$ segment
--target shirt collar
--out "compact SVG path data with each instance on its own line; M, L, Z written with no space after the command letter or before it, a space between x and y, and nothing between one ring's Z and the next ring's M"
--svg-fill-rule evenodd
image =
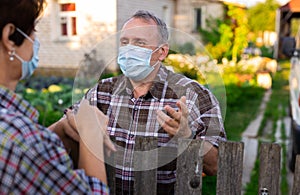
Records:
M167 82L168 72L167 68L162 65L161 65L159 70L153 82L153 84L149 91L144 97L145 98L152 98L161 99L163 95L162 93L164 89L168 83ZM123 75L118 79L118 80L115 85L117 87L114 91L115 94L126 95L132 95L133 89L133 87L131 83L128 78Z
M37 123L38 121L39 114L38 111L25 100L20 96L14 92L0 85L0 106L3 108L8 110L9 111L19 113L26 116L32 120Z

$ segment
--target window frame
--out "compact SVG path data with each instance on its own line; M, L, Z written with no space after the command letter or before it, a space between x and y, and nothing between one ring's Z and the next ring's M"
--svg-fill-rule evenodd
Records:
M194 25L193 30L194 32L198 32L200 28L201 29L203 26L203 11L201 7L197 7L195 8L194 9Z
M58 32L59 40L62 41L74 41L78 40L78 28L77 30L78 24L77 7L76 2L72 1L66 1L68 2L62 1L58 1L58 27L59 31ZM74 7L75 9L71 11L63 11L62 9L62 5L64 4L74 4ZM65 28L66 34L64 32L63 27L64 23L66 26ZM75 19L75 24L74 22Z

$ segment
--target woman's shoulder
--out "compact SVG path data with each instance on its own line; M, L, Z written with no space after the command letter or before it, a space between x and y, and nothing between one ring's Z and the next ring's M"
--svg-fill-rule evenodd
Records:
M58 139L57 135L50 130L43 126L35 122L28 117L19 113L14 112L7 110L6 111L2 110L0 113L0 137L1 143L6 139L22 145L19 145L24 149L33 145L41 142L54 143L61 146L60 140Z

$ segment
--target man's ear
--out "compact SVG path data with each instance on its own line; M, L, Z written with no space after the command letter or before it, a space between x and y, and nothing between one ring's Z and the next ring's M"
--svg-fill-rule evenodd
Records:
M166 43L162 45L159 51L160 51L160 55L158 59L161 61L162 61L167 57L169 50L169 45Z
M11 35L15 32L16 28L15 27L12 23L9 23L5 25L2 31L2 35L1 40L5 49L8 51L10 51L14 49L15 45L14 41L13 41L9 39L10 35Z

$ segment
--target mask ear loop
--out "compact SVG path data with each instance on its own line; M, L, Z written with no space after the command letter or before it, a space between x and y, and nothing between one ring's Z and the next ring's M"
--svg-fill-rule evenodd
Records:
M14 50L8 52L10 56L9 58L11 62L12 61L14 60L14 56L15 57L21 61L22 63L24 60L22 58L15 53L15 49L12 49ZM18 28L15 29L20 33L31 42L34 44L34 41L30 38L32 37L30 37L20 29Z
M153 50L151 55L160 49L162 45L160 45L154 50ZM155 68L158 64L161 64L159 63L160 61L161 60L157 60L157 62L151 67Z
M161 45L159 45L156 49L152 51L152 54L159 50L161 47Z
M20 29L18 28L15 29L20 33L31 42L34 43L34 41L25 33Z

